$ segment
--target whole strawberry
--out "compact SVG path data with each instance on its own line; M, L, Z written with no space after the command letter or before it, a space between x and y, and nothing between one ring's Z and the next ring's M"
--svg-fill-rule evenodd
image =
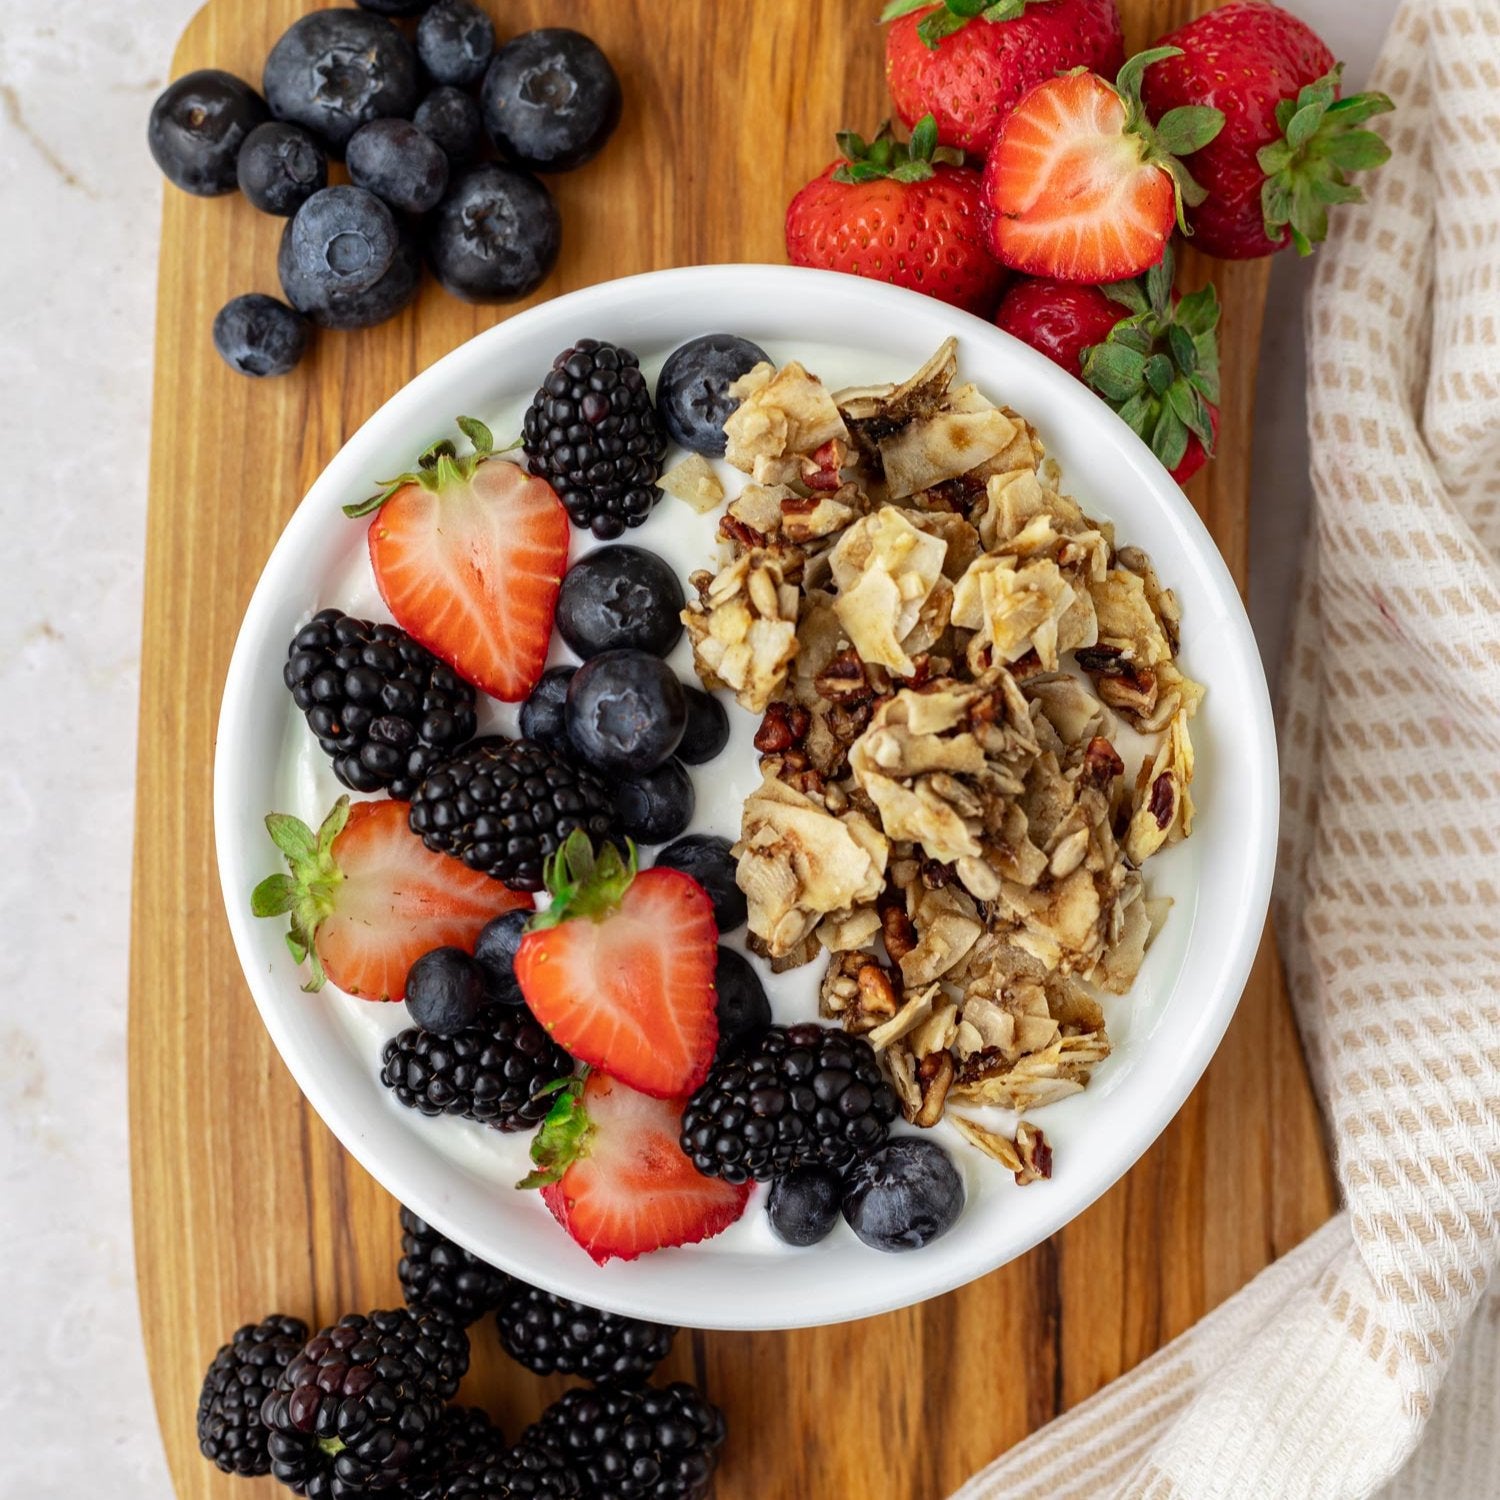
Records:
M843 156L797 193L787 209L785 232L788 257L793 264L841 271L903 286L984 316L992 310L1005 274L986 246L981 207L979 172L956 164L959 154L937 146L936 126L930 115L918 123L907 144L894 141L887 125L868 143L855 133L841 133L837 139Z
M894 22L886 37L886 78L899 115L908 126L929 112L934 116L940 143L982 155L987 153L1001 124L1019 99L1039 82L1078 65L1113 77L1125 59L1121 22L1116 0L947 0L935 6L928 0L890 0L880 19Z
M1187 213L1197 249L1232 260L1267 255L1292 242L1303 256L1326 236L1329 206L1362 200L1362 192L1348 182L1347 173L1380 166L1390 150L1375 132L1360 128L1369 118L1394 108L1386 95L1369 92L1338 99L1341 67L1321 39L1303 22L1266 0L1230 0L1163 39L1181 53L1149 70L1142 97L1153 120L1184 104L1211 105L1224 112L1225 128L1193 157L1194 174L1208 195Z
M1018 279L1008 290L996 314L996 325L1034 347L1089 386L1147 442L1178 483L1185 483L1212 454L1218 431L1218 301L1212 284L1179 300L1172 294L1173 266L1171 252L1143 278L1100 287L1045 280Z

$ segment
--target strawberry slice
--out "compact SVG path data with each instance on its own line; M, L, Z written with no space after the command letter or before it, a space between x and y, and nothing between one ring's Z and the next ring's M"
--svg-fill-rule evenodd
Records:
M517 1185L523 1188L540 1187L545 1204L570 1236L600 1265L612 1258L629 1260L658 1249L696 1243L720 1233L742 1215L750 1193L750 1184L734 1185L700 1174L679 1146L683 1101L651 1098L601 1073L591 1072L585 1080L573 1079L563 1086L531 1149L538 1169Z
M400 626L469 681L504 702L526 699L544 669L560 582L566 566L569 530L566 511L550 485L514 464L494 458L491 431L474 418L460 417L457 424L473 445L473 453L459 457L451 440L439 441L419 458L417 469L386 483L380 494L344 510L350 517L374 513L368 536L370 557L380 593Z
M316 992L327 979L349 994L371 1000L403 999L408 971L417 958L437 947L456 946L471 951L481 929L494 915L531 905L531 900L448 856L430 852L409 829L407 804L391 800L351 802L342 796L316 833L292 815L272 813L266 819L267 832L287 859L291 873L267 876L252 892L251 907L257 917L291 916L287 944L296 962L310 961L311 975L303 989Z
M718 1039L715 986L717 932L710 898L697 880L665 866L638 873L633 845L626 859L610 844L596 857L586 834L575 829L545 871L552 905L532 919L515 959L515 975L530 1010L570 1054L641 1091L663 1099L688 1096L706 1077Z
M1209 106L1191 105L1168 111L1153 127L1140 101L1140 84L1147 66L1177 54L1177 48L1154 48L1125 62L1114 85L1083 70L1042 82L1023 97L1005 123L985 166L984 190L992 215L989 240L996 257L1013 269L1070 282L1097 283L1137 276L1159 260L1175 225L1184 229L1183 204L1201 202L1204 194L1178 158L1204 146L1223 128L1223 113Z

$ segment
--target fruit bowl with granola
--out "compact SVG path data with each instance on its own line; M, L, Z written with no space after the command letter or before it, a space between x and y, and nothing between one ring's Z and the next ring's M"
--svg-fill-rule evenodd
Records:
M567 295L483 333L412 381L347 442L291 518L250 603L229 670L216 750L215 821L224 900L247 981L275 1044L312 1104L354 1156L423 1218L492 1264L587 1304L682 1325L783 1328L869 1315L949 1290L1022 1253L1082 1211L1149 1147L1203 1071L1238 1001L1264 922L1276 836L1275 754L1264 676L1234 583L1186 498L1124 422L1048 359L970 314L892 287L816 271L746 265L653 273Z

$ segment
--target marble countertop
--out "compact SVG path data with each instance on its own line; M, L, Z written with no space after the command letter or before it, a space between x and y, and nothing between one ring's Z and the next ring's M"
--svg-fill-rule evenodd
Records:
M6 0L0 24L0 198L10 213L0 244L0 365L6 372L0 441L11 455L6 544L0 550L0 700L10 704L0 780L9 855L0 867L0 1203L7 1229L0 1244L0 1279L9 1291L0 1397L0 1494L58 1500L105 1492L115 1500L161 1500L170 1494L141 1348L133 1275L126 1124L125 1034L131 834L156 256L161 183L143 143L148 107L165 82L174 42L199 0ZM1306 473L1300 311L1307 267L1285 256L1276 265L1262 353L1256 455L1252 614L1268 664L1277 662L1305 513ZM1293 7L1325 35L1357 83L1368 73L1395 0L1297 0Z

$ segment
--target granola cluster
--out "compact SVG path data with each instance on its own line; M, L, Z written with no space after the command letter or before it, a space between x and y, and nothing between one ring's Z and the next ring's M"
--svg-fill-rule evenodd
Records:
M877 1047L910 1121L932 1126L952 1103L1032 1111L1081 1089L1110 1048L1098 994L1128 992L1169 903L1148 898L1141 867L1151 855L1191 834L1193 753L1188 726L1204 691L1177 667L1179 608L1146 558L1059 490L1059 473L1028 422L957 380L956 343L950 339L905 383L831 393L799 364L757 366L734 388L742 403L726 425L727 459L750 478L719 519L727 562L692 579L696 595L683 614L700 678L760 716L761 786L746 800L737 855L753 947L781 970L824 958L821 1011ZM1042 1133L1023 1119L1013 1140L954 1113L963 1135L1027 1182L1048 1174L1051 1156Z

